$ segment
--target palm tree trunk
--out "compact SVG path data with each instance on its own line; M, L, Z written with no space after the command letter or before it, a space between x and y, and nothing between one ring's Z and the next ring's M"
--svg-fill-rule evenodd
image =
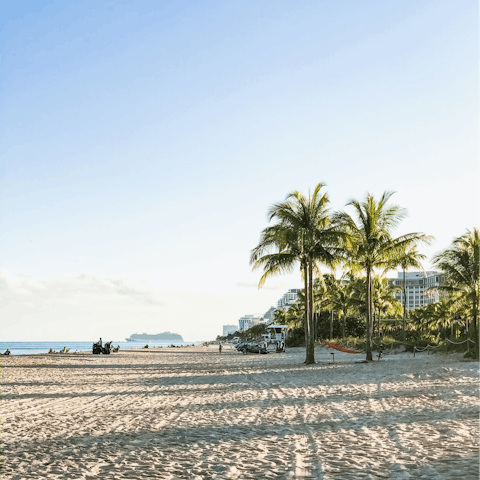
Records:
M346 322L346 315L344 312L343 319L343 338L345 338Z
M406 271L407 270L403 269L403 319L402 323L403 333L403 341L407 340L406 339Z
M371 271L369 267L367 269L367 292L366 298L367 296L366 303L367 311L366 334L366 361L372 361L373 359L372 355L371 342L372 333L371 331L372 321L371 323L372 318L371 299Z
M377 320L378 332L378 336L381 337L380 321L381 315L381 311L379 307L378 311Z
M304 286L305 308L305 316L304 325L305 341L305 345L307 353L306 354L308 358L308 341L309 337L308 332L308 322L309 308L308 285L308 275L306 266L303 267L304 281Z
M334 338L333 337L333 309L330 313L330 339Z
M475 297L472 303L473 303L473 321L471 322L471 326L472 334L468 336L473 338L471 339L475 342L473 347L474 349L475 357L478 361L479 357L479 342L477 326L477 321L478 311L477 300Z
M308 364L306 365L315 363L314 352L314 337L313 332L314 328L313 323L313 270L313 265L311 261L309 261L308 266L308 280L309 314L307 315L309 326L309 335L307 349L307 355L305 363Z

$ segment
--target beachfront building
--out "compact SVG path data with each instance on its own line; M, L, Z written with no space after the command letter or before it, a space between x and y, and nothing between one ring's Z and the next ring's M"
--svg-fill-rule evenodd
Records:
M302 292L302 289L289 289L287 293L286 293L278 300L277 305L277 310L286 310L296 302L300 293Z
M276 308L272 306L263 316L264 322L267 324L269 324L273 322L274 320L274 314L276 310Z
M245 315L239 319L239 329L242 331L246 330L250 328L263 322L263 317L260 315L252 314L254 315Z
M429 271L425 272L406 272L405 276L406 298L406 307L408 311L440 300L439 292L434 288L440 286L443 282L443 276L441 272L435 271ZM391 279L393 285L402 289L402 291L396 293L396 298L403 304L403 272L398 272L398 278L395 279ZM429 291L432 287L434 290Z
M235 333L237 330L238 332L238 326L234 325L223 325L223 336L227 336L227 335Z

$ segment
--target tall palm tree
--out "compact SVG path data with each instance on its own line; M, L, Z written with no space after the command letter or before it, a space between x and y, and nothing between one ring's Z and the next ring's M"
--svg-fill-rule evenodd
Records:
M315 188L312 195L305 196L297 191L289 194L283 202L272 205L268 212L269 221L276 220L275 224L268 227L262 231L259 243L251 252L250 262L254 269L263 268L264 272L259 282L260 289L268 277L293 271L295 267L300 266L304 283L306 320L306 364L315 363L314 354L313 287L313 274L319 272L318 263L328 264L333 261L340 251L338 244L342 234L332 222L327 206L329 201L327 192L321 193L324 183L319 183Z
M471 325L471 334L475 342L475 352L477 360L479 349L477 334L477 327L479 303L479 230L475 227L472 231L468 230L465 234L457 238L453 241L451 246L433 257L433 262L435 266L444 272L444 284L438 288L450 294L454 302L458 303L462 302L469 305Z
M346 246L350 256L349 263L353 271L364 271L366 275L366 359L372 361L371 341L373 332L372 317L372 288L371 279L375 269L386 271L400 258L401 252L410 246L414 245L421 241L425 242L427 237L420 233L410 233L393 239L392 232L406 216L406 210L396 205L387 205L394 192L386 191L378 201L371 194L367 193L364 201L352 200L346 205L354 208L355 218L344 212L337 212L333 218L342 225L347 235Z
M403 334L403 339L405 342L406 329L405 331L406 315L406 271L410 268L420 268L425 274L425 271L421 262L425 260L426 256L418 252L416 245L410 245L401 252L400 257L398 261L398 267L402 268L403 276L403 282L402 286L403 296L403 318L402 322ZM430 240L434 239L430 236Z
M340 279L336 279L331 288L330 296L332 305L338 316L343 320L342 327L342 337L345 338L346 322L347 317L355 310L358 302L355 296L355 291L351 282L346 283L344 275Z

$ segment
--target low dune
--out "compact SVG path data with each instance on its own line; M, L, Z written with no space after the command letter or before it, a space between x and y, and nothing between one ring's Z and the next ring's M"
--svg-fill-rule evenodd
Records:
M84 354L46 355L1 357L1 363L2 479L212 479L429 479L479 479L478 420L478 363L464 360L459 355L389 354L384 361L367 364L354 362L365 357L335 351L335 364L331 364L330 349L316 348L317 365L305 366L303 349L290 349L284 354L242 355L227 346L220 355L216 346L205 347L164 348L121 352L107 356Z

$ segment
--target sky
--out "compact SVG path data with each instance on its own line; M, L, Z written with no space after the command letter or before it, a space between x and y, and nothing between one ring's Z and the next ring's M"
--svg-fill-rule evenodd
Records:
M261 291L257 287L261 272L252 272L248 256L267 224L267 209L295 189L307 193L319 182L326 182L332 211L343 209L350 198L362 198L367 191L379 197L386 189L395 191L392 201L408 209L409 215L395 233L424 232L437 238L433 246L420 250L430 257L478 222L478 2L439 0L387 2L381 0L196 2L120 1L34 1L7 2L2 8L0 68L0 341L23 341L121 339L133 333L175 331L189 341L212 339L245 314L266 312L288 289L301 287L300 273L271 279Z

